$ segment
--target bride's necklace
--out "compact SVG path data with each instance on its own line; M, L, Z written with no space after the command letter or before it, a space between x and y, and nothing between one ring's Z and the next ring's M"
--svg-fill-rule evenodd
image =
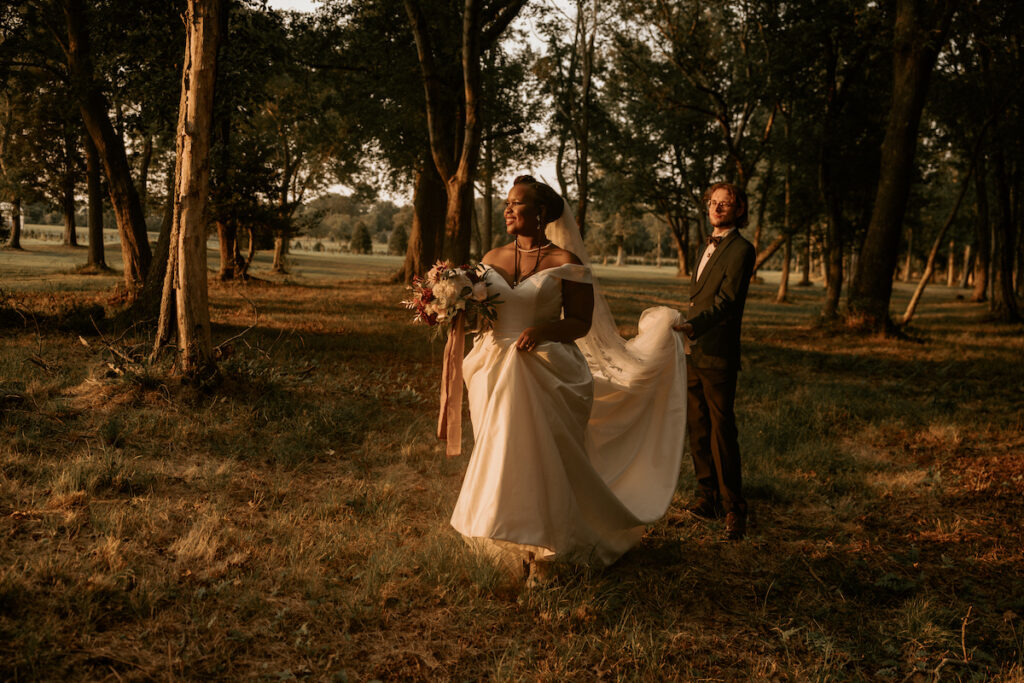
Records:
M519 246L517 238L515 244L516 250L521 253L532 253L543 249L549 246L550 242L546 242L540 246L532 249L524 249Z
M514 273L512 286L515 287L528 277L537 272L539 264L543 257L543 250L550 246L550 240L541 245L532 249L522 249L518 243L518 238L515 242ZM525 273L520 273L520 253L524 253L528 254L533 253L537 254L535 262L532 269Z

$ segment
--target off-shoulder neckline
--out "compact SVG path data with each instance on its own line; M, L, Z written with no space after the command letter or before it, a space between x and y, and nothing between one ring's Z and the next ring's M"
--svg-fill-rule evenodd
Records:
M503 271L489 264L482 264L486 268L495 272L498 276L510 289L514 289L522 285L533 278L550 272L569 267L573 267L587 269L586 265L573 263L566 263L560 265L542 269L530 274L519 282L518 285L513 285L505 276Z

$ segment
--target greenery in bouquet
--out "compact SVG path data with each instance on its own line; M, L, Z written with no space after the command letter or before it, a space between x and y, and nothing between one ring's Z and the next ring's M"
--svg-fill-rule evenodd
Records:
M439 261L422 277L415 277L411 286L412 298L401 302L408 308L414 311L413 321L431 326L450 325L458 313L464 313L468 329L478 331L487 328L496 318L496 306L501 303L497 294L490 293L485 278L485 268L482 264L455 266L446 261Z

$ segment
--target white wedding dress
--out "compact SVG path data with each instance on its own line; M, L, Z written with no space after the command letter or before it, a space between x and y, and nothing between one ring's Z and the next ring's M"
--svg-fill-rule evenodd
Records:
M463 365L475 440L475 444L451 524L470 541L505 558L535 558L604 566L613 563L642 537L644 527L664 515L676 488L685 433L685 365L680 336L671 329L679 313L666 307L648 309L641 317L638 336L627 343L612 330L603 331L615 344L595 344L591 335L575 343L543 342L530 352L517 350L515 343L523 329L562 317L561 281L593 282L589 266L568 264L535 273L513 289L498 272L488 268L485 276L490 293L497 292L501 300L493 329L479 335ZM605 314L604 326L614 325L598 290L595 316Z

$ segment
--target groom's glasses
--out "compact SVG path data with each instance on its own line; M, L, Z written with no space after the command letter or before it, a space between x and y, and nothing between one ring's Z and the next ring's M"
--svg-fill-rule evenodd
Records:
M718 207L722 207L722 209L727 211L733 208L734 203L730 202L716 202L712 200L708 202L709 209L714 210Z

